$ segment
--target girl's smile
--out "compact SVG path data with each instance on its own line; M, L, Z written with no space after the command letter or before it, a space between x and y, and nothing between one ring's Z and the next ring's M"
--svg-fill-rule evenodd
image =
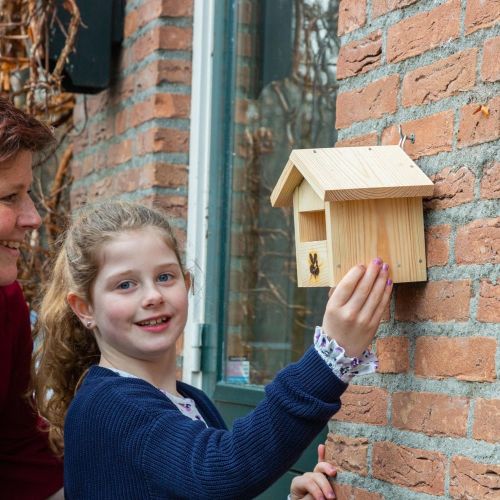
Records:
M159 332L165 330L168 326L170 319L168 316L160 316L160 317L149 319L142 321L138 322L137 325L149 331L155 332Z

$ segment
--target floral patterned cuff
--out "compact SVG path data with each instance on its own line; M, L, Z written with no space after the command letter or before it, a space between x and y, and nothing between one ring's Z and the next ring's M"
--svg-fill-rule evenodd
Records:
M375 354L368 350L364 351L360 358L354 357L347 357L344 350L334 339L330 339L323 331L321 327L317 326L315 330L314 339L314 345L316 350L323 359L332 370L334 374L344 382L349 383L355 375L361 375L373 373L378 369L378 360Z

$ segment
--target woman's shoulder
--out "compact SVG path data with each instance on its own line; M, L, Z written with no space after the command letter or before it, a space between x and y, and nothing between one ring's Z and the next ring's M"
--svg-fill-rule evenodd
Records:
M19 308L19 305L24 308L26 308L26 304L25 299L20 285L16 280L14 282L8 285L0 287L0 306L5 306L12 307L17 305Z

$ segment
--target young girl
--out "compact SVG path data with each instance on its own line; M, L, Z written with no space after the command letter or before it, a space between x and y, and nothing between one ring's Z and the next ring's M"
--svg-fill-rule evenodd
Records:
M44 336L34 364L38 365L36 396L42 413L50 423L49 437L54 447L64 454L66 499L136 499L168 498L217 499L252 498L263 491L289 468L340 407L340 398L353 374L373 371L374 360L366 349L372 340L391 292L387 266L377 259L366 268L360 265L353 268L336 288L327 305L322 326L315 331L315 343L299 361L282 370L265 390L267 396L249 415L236 421L231 432L227 429L219 413L203 392L176 379L176 343L186 324L190 278L182 266L177 245L165 215L149 208L122 202L110 202L83 209L68 231L55 264L53 278L41 305L39 329Z

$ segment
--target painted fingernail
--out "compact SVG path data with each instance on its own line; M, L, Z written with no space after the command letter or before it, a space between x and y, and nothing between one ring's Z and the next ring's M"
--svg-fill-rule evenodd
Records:
M383 264L382 263L382 259L378 257L377 258L373 260L373 263L377 265Z
M388 279L386 284L388 285L386 286L391 286L393 282L392 281L391 279Z
M386 271L389 269L389 265L386 263L384 263L382 267L383 270Z

